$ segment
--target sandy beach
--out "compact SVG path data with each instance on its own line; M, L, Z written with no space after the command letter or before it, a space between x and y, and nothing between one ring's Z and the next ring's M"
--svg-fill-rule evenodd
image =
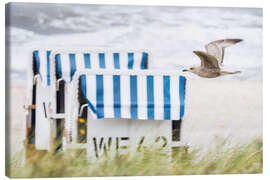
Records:
M19 153L23 150L24 146L23 142L25 135L25 112L23 108L23 106L26 102L26 85L25 81L12 81L10 84L10 88L6 88L6 89L10 89L9 96L10 96L9 103L9 112L5 112L8 113L8 117L6 120L6 124L8 120L10 125L9 131L10 129L9 136L10 135L9 139L11 154L13 155L15 153Z
M186 87L186 104L181 136L181 144L185 145L189 145L191 149L194 148L200 147L206 150L210 148L215 148L225 142L228 148L236 144L245 144L257 137L262 137L262 81L246 80L222 80L208 79L206 80L188 80ZM10 107L11 135L10 139L11 145L11 153L21 152L23 148L25 117L24 111L22 107L26 100L26 87L24 81L12 81L10 91Z
M244 144L249 142L255 138L262 136L262 111L263 107L262 96L262 81L234 80L226 81L222 81L214 79L209 79L205 80L192 80L187 82L185 116L182 131L182 143L189 145L192 147L214 148L226 142L228 148L229 147L236 144Z

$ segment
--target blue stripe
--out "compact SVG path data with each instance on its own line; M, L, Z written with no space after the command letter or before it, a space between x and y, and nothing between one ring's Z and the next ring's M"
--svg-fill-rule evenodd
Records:
M137 119L138 115L138 111L137 107L138 109L137 100L137 77L136 75L132 75L131 77L130 75L130 92L131 106L131 110L130 108L131 114L131 118L133 119Z
M128 69L133 69L134 59L134 53L128 53Z
M142 57L141 66L140 64L141 69L147 69L148 59L148 54L144 52L143 51Z
M121 95L120 84L120 75L114 75L113 78L113 90L114 106L114 117L117 118L121 118L121 100L120 93Z
M105 54L103 53L99 53L99 67L104 69L105 67Z
M84 60L85 68L90 69L91 69L91 68L90 54L89 53L85 53L84 56Z
M120 69L119 55L119 53L113 53L114 61L114 68L116 69Z
M180 105L180 119L182 119L184 115L185 105L185 92L186 78L184 76L180 76L179 79L179 87L180 85L179 89L180 93L179 91Z
M147 76L147 113L148 119L153 120L154 120L154 87L153 89L154 85L154 77L152 76Z
M170 110L171 106L170 101L170 76L163 76L163 88L164 104L164 120L168 120L172 119L170 117Z
M34 54L34 58L36 63L37 72L40 74L40 64L39 51L36 50L32 53Z
M60 54L56 54L55 56L56 60L56 64L57 74L58 78L62 78L62 74L61 63L61 59Z
M97 109L97 118L104 118L104 94L103 79L103 75L96 75L96 89L97 87L96 91L97 105L96 107Z
M89 107L96 115L96 110L93 105L89 100L87 97L87 90L86 79L86 75L82 75L80 76L81 88L86 101L89 106Z
M76 65L75 54L69 54L70 68L70 80L72 80L74 73L75 75L76 69Z
M50 57L51 51L47 51L47 84L49 87L50 83Z

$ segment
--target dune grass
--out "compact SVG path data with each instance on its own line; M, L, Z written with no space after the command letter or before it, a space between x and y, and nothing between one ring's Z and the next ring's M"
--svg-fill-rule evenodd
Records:
M22 159L21 155L18 157L13 158L7 167L7 175L14 178L19 177L64 177L109 176L130 176L153 175L179 175L202 174L221 174L262 173L263 165L262 139L257 139L246 145L238 145L225 151L218 150L209 152L202 156L200 149L189 151L183 148L177 149L172 152L168 152L168 150L162 150L146 147L140 152L133 153L122 155L117 155L109 157L103 157L97 161L88 161L83 150L74 150L66 152L62 154L38 153L33 153L33 154L26 165L22 165L21 161ZM171 159L170 153L174 157Z

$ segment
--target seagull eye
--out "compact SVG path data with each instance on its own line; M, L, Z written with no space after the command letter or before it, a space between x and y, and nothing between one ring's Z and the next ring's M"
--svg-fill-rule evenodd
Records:
M190 70L193 70L195 68L190 68Z

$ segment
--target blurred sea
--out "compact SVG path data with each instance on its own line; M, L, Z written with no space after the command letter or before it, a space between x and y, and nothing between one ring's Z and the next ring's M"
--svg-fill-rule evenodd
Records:
M200 65L200 61L198 57L191 52L194 50L204 50L204 45L214 40L225 38L241 38L245 41L226 49L224 65L224 69L229 70L241 70L242 74L220 77L218 79L225 79L262 80L262 9L254 8L212 8L190 7L143 6L97 5L80 5L25 3L9 3L6 8L6 44L10 54L11 75L12 79L18 79L25 80L27 69L31 60L30 54L33 49L60 48L72 48L107 49L111 48L118 49L143 49L153 54L150 63L150 69L177 70L182 71L182 69L195 65ZM186 77L194 79L201 78L187 72Z

